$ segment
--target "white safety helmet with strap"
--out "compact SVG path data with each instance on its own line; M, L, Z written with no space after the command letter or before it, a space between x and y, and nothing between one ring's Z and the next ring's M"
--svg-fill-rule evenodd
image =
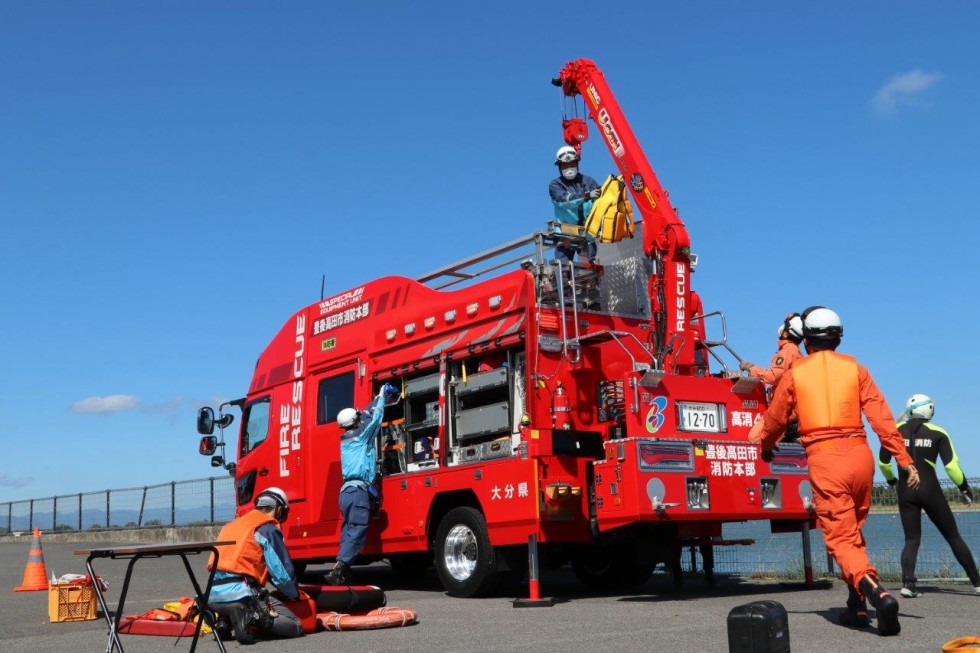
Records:
M906 401L906 411L910 417L918 417L927 420L931 420L934 415L935 409L934 401L929 396L922 394L914 394Z
M777 330L778 337L786 337L798 343L803 337L803 321L799 314L793 313L786 317L783 323L781 323Z
M269 487L259 493L254 502L255 508L275 508L276 519L281 522L287 519L289 511L289 502L286 493L281 489L277 487Z
M337 421L338 425L342 428L347 429L354 425L358 416L358 411L353 408L345 408L338 412Z
M574 162L580 160L580 156L574 147L566 145L558 149L556 154L555 165Z
M843 333L842 323L839 316L833 310L823 307L816 306L807 309L801 314L803 326L802 332L803 338L817 340L830 340L842 337Z

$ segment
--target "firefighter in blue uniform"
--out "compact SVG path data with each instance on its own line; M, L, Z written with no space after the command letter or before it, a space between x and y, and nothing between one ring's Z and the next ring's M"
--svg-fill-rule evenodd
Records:
M341 540L336 564L326 577L328 583L334 585L349 585L351 581L351 566L363 548L366 541L371 508L372 493L376 491L374 486L377 464L377 437L380 430L387 395L398 395L398 389L385 383L370 406L362 411L347 407L338 413L337 422L344 431L341 436L341 464L343 479L339 500L342 521Z
M261 492L254 501L254 509L225 525L216 539L235 543L219 547L219 557L209 604L220 617L215 626L221 636L226 639L232 634L239 643L252 644L259 637L289 638L302 636L300 620L276 597L268 594L264 586L271 581L284 597L294 601L302 596L297 585L294 567L284 542L281 526L289 516L289 501L284 491L276 487L270 487ZM212 555L208 568L215 566L215 561Z
M596 180L580 172L579 168L580 156L573 146L564 146L557 150L555 164L559 169L559 176L549 183L549 194L553 203L556 220L561 223L583 226L591 210L594 200L599 198L602 189ZM572 261L576 253L575 245L563 240L556 247L556 259L563 261ZM586 234L589 263L595 262L597 246L593 237Z

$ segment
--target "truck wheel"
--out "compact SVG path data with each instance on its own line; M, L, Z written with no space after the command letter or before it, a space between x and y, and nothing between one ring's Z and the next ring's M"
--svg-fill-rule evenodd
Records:
M499 580L496 554L490 542L485 519L479 511L470 507L458 507L449 511L440 523L436 536L436 550L435 561L439 578L449 595L464 598L485 595L495 588Z
M616 548L598 548L585 550L575 555L572 560L572 569L579 581L590 588L601 590L626 590L638 586L649 579L655 566L633 560L621 550Z

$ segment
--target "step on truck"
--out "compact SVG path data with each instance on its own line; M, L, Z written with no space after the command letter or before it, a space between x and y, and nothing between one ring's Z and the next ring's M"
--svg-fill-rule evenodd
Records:
M801 532L807 569L814 517L805 454L797 444L783 444L769 463L746 435L768 405L764 383L727 365L739 358L728 342L724 313L705 311L690 281L696 262L688 234L647 161L601 72L588 59L568 62L554 82L566 100L563 118L565 141L578 146L589 135L584 115L593 120L628 186L639 217L634 238L599 245L596 263L554 260L557 244L584 245L582 228L557 224L417 277L384 276L313 303L290 316L259 357L246 397L198 412L199 451L234 474L237 510L244 513L264 487L279 486L290 496L291 510L282 531L299 568L336 559L342 525L337 501L341 483L339 410L366 407L386 382L400 390L387 404L378 441L378 487L384 501L372 519L361 561L387 560L397 574L421 575L434 565L446 592L463 598L489 593L504 579L527 574L529 548L550 566L569 563L581 582L605 589L626 589L644 582L661 562L680 580L680 551L697 545L709 573L714 546L733 543L722 538L724 523L766 519L774 532ZM241 412L237 440L224 441L237 409ZM568 112L583 103L583 118Z

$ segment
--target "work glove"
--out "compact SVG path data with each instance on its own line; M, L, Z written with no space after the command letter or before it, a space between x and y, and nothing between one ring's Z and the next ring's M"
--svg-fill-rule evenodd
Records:
M601 189L597 188L590 191L585 194L584 199L591 200L598 199L601 195Z
M762 460L767 463L771 463L774 458L774 452L779 450L777 446L773 449L762 449L761 456Z
M892 479L887 479L887 482L889 486L893 486L893 487L897 485L897 478L890 478Z
M745 371L749 371L754 365L752 362L745 360L741 362L740 361L739 368L740 370Z
M961 486L961 499L965 505L970 505L973 503L973 494L971 489L968 485L964 484L965 487Z
M394 386L388 383L384 383L381 387L377 396L379 397L383 397L387 395L394 395L399 394L399 390Z

